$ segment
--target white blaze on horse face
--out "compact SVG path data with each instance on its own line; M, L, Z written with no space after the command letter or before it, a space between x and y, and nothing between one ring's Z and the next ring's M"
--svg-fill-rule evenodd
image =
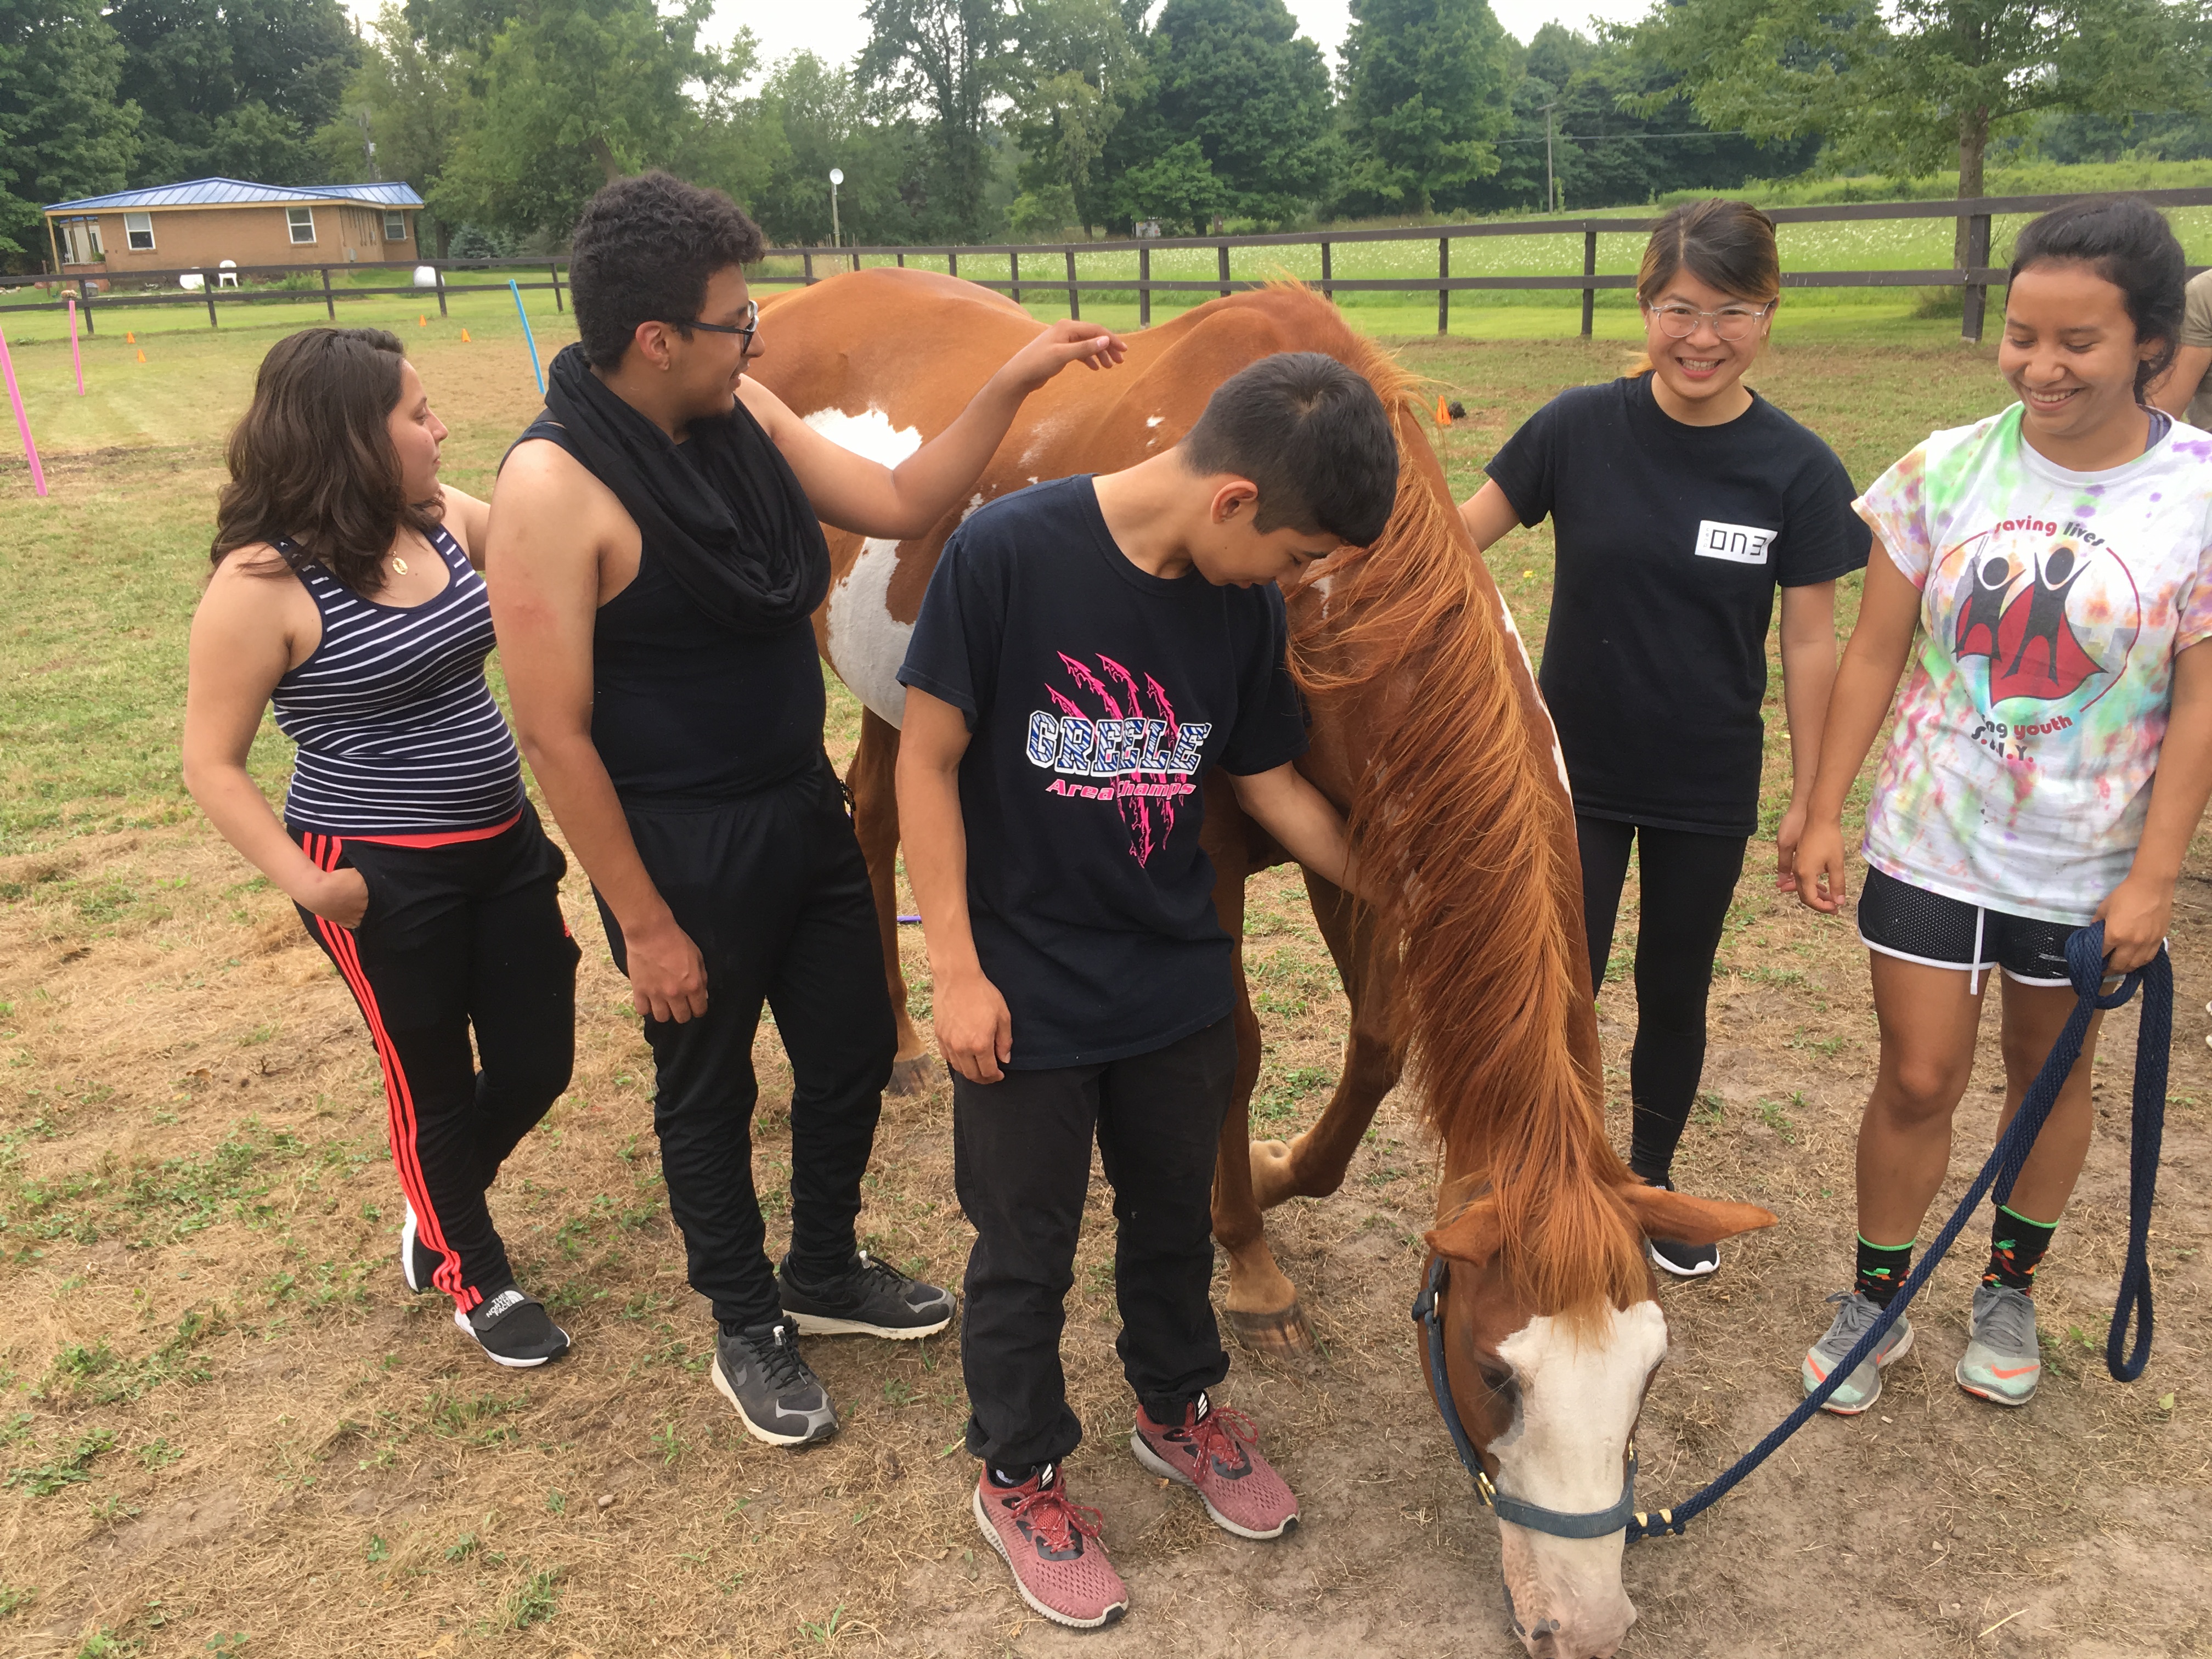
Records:
M896 678L913 627L892 617L887 592L896 565L897 542L868 538L852 568L832 587L828 602L828 647L833 669L867 708L896 727L902 725L905 690ZM805 423L842 447L893 468L920 447L922 437L916 428L895 428L884 410L871 409L856 416L830 408L805 416Z
M1512 1427L1489 1446L1499 1464L1498 1489L1517 1498L1570 1514L1608 1510L1621 1496L1625 1455L1649 1376L1667 1352L1665 1321L1656 1302L1646 1300L1624 1310L1610 1310L1601 1330L1580 1334L1551 1316L1540 1316L1498 1346L1518 1382L1519 1410ZM1530 1653L1575 1656L1613 1654L1636 1615L1620 1580L1625 1533L1589 1540L1560 1539L1501 1522L1501 1566Z
M1512 614L1500 595L1499 600L1501 617L1504 629L1516 647L1532 689L1536 688L1536 678L1532 662ZM1539 706L1543 709L1547 726L1552 734L1552 744L1555 764L1561 784L1571 800L1571 789L1556 729L1539 689L1535 691Z

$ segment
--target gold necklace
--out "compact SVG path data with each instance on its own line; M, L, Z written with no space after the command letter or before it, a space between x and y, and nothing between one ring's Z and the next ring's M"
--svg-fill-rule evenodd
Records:
M410 574L410 566L404 558L396 551L389 556L393 570L399 575L404 576Z

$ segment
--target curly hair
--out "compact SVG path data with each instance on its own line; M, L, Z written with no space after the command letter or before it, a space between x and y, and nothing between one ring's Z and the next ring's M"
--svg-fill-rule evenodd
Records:
M397 335L378 329L317 327L292 335L270 348L258 370L252 404L228 440L229 480L220 492L211 562L219 567L230 554L253 543L288 543L287 564L310 558L354 592L368 596L384 586L384 558L404 527L428 536L442 518L442 497L416 503L405 499L404 471L388 424L402 394L404 349ZM258 573L281 576L287 567L270 564Z
M586 359L597 368L617 368L641 322L657 320L679 325L699 313L709 280L717 270L759 260L766 246L761 228L726 194L688 184L665 172L657 171L607 184L586 204L571 240L570 275L577 325Z
M2146 388L2165 374L2176 356L2185 305L2186 256L2164 215L2136 198L2108 197L2071 203L2039 216L2019 232L2007 278L2008 286L2026 269L2042 263L2081 263L2120 290L2138 343L2158 340L2160 349L2139 363L2136 378L2136 397L2142 402Z

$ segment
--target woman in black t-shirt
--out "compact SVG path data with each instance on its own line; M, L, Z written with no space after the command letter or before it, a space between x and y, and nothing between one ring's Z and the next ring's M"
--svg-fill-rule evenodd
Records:
M1834 581L1867 562L1869 534L1850 507L1854 490L1839 460L1823 441L1741 384L1769 336L1781 277L1771 222L1748 204L1716 199L1673 209L1653 231L1638 280L1648 356L1626 379L1566 391L1530 418L1487 465L1490 480L1461 510L1479 546L1551 516L1556 541L1555 580L1540 684L1558 731L1560 758L1575 800L1592 981L1602 985L1632 841L1640 843L1641 904L1636 956L1638 1024L1631 1061L1632 1170L1662 1188L1699 1081L1712 965L1749 836L1758 829L1768 631L1777 586L1782 590L1781 652L1794 787L1777 836L1778 887L1793 890L1795 854L1836 663ZM1653 1240L1654 1264L1678 1276L1701 1277L1717 1267L1716 1248Z

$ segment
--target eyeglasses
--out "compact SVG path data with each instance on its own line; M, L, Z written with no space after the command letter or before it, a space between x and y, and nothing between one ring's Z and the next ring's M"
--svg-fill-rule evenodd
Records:
M1695 332L1701 319L1711 322L1717 336L1723 341L1738 342L1748 337L1771 309L1771 302L1756 307L1730 306L1711 312L1701 311L1684 304L1668 303L1646 308L1658 321L1662 331L1672 338L1686 338Z
M696 329L713 333L738 336L743 337L745 350L749 351L759 325L758 301L749 301L745 312L745 321L739 325L718 325L697 319L661 319L666 325L684 329Z

